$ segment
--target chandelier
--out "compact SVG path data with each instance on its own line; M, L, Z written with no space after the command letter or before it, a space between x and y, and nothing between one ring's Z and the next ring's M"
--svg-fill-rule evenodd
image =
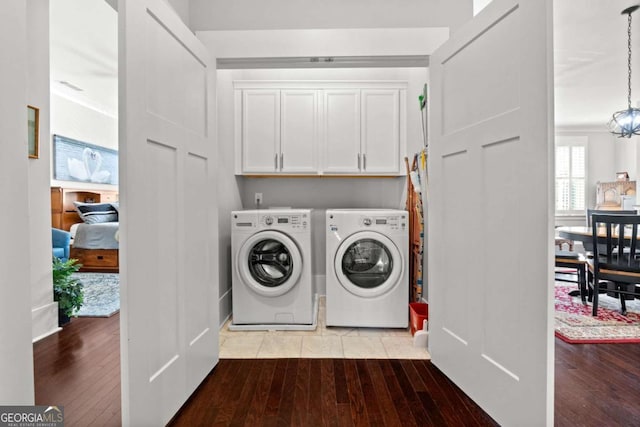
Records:
M634 5L623 10L621 14L628 15L628 28L627 32L628 36L628 95L627 99L628 103L627 109L615 112L608 124L609 130L620 137L631 138L632 135L640 135L640 109L631 107L631 80L632 66L631 57L632 53L631 44L631 33L632 13L639 9L640 5Z

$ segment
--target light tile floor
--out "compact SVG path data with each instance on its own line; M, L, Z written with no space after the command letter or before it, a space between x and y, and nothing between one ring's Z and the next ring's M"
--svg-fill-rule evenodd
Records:
M317 329L312 331L229 331L230 320L226 322L220 332L220 358L352 358L405 359L431 359L427 349L422 347L415 347L409 329L351 328L327 327L325 323L325 315L324 298L320 298Z

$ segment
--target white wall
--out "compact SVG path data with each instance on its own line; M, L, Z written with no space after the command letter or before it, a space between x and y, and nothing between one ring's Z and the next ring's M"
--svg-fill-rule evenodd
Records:
M218 196L219 248L218 256L219 266L219 275L220 323L222 324L231 313L231 287L232 283L231 272L231 211L242 209L240 189L241 183L234 174L234 131L233 124L234 120L233 109L227 107L233 104L233 92L228 89L232 84L233 73L226 70L219 70L217 74L217 108L218 172Z
M615 166L616 172L620 172L624 171L628 172L631 179L638 181L640 181L640 177L638 174L638 169L637 154L639 153L638 146L640 138L636 137L631 139L621 138L615 138L614 144L616 148L615 150L616 154Z
M117 117L79 103L54 93L51 97L51 135L56 134L92 144L118 150L118 122ZM117 186L55 180L53 176L53 159L51 159L51 186L60 186L72 188L95 189L117 189ZM53 157L53 142L51 136L48 141Z
M190 0L165 0L171 6L181 19L185 25L190 26Z
M57 134L115 150L118 150L118 120L117 116L105 113L101 111L79 103L54 93L51 97L51 134Z
M30 46L27 42L27 29L32 32L34 21L27 21L27 6L42 5L31 0L5 0L0 3L0 15L3 21L0 27L0 90L2 94L0 98L0 145L2 152L0 159L0 198L3 211L0 232L6 244L0 245L0 287L3 293L3 302L0 315L0 402L4 405L31 405L34 401L33 361L31 337L31 306L30 241L28 229L30 225L29 212L29 190L31 186L27 153L27 135L26 131L27 113L27 56Z
M356 28L408 28L431 27L450 27L455 30L472 17L473 7L473 0L435 0L431 1L417 0L405 0L401 2L385 0L324 0L320 2L315 0L190 0L190 22L193 30L254 30L299 29Z
M317 56L354 57L429 55L447 40L450 33L448 27L432 28L321 29L222 31L204 31L197 34L206 43L214 46L219 58L277 58Z
M58 330L58 320L57 303L53 301L51 250L51 227L49 182L50 178L49 119L50 115L49 74L49 0L28 0L27 5L29 30L28 35L28 85L27 98L29 104L39 108L39 159L29 159L29 222L31 302L33 323L31 336L35 340Z

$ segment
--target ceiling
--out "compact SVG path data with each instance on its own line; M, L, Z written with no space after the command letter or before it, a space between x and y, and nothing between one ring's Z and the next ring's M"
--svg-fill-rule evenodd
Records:
M556 126L601 129L606 130L606 125L612 113L627 108L627 16L619 13L629 6L640 3L638 0L554 0L555 112ZM632 83L632 105L636 105L640 96L640 12L633 14L632 33L632 44L634 77Z
M52 93L71 99L79 103L117 118L118 85L117 81L118 63L117 13L103 0L51 0L50 5L50 47L51 89ZM81 89L80 92L70 86Z
M606 129L606 123L613 112L626 108L627 65L627 19L619 13L630 5L637 4L640 0L554 0L555 115L557 126L571 128ZM51 0L51 21L50 28L51 50L51 87L54 94L66 97L113 116L117 116L117 13L103 0ZM633 36L633 47L638 49L633 62L634 76L640 75L640 12L634 15ZM636 106L640 97L640 78L634 77L632 104ZM78 91L61 82L65 82L83 90Z

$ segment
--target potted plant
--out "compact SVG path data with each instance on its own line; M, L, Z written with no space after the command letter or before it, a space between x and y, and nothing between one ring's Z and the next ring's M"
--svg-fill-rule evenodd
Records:
M82 306L84 299L83 285L76 279L72 277L72 274L78 271L82 265L78 263L78 259L69 259L63 262L59 258L53 257L53 278L54 300L58 302L59 312L59 327L69 323L71 315Z

